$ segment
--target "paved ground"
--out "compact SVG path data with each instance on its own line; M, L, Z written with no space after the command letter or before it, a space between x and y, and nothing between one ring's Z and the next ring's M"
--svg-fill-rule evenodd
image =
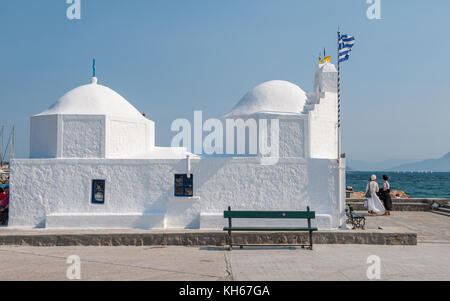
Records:
M444 243L450 243L450 218L446 216L441 215L430 212L407 212L395 211L391 212L391 216L368 216L366 219L366 229L376 229L380 226L384 228L393 227L400 227L405 228L417 233L418 242L429 243L441 242Z
M66 273L70 264L66 264L68 256L75 255L80 256L81 266L81 280L220 280L227 277L224 251L210 251L186 247L34 247L10 246L8 247L0 247L0 280L67 280Z
M393 212L391 217L367 217L367 226L370 230L380 227L405 227L418 233L419 246L341 245L315 245L314 251L291 248L254 248L236 249L231 252L226 251L222 248L206 247L80 247L46 247L0 246L0 280L66 280L66 271L69 266L66 262L68 255L78 255L81 260L81 280L88 280L367 280L366 272L370 264L366 263L369 255L377 255L381 260L381 280L450 280L450 218L427 212Z
M379 246L357 245L320 245L312 252L277 250L266 251L246 250L233 251L230 255L231 269L234 280L318 280L322 281L333 280L337 281L344 280L367 280L367 270L371 264L367 263L368 256L375 255L380 258L380 264L381 280L450 280L450 261L447 254L450 250L450 245L425 244L416 246Z
M421 244L417 246L321 245L317 245L314 251L291 248L258 248L236 249L230 252L220 248L179 247L175 246L165 247L13 247L0 247L0 280L67 280L66 272L70 264L65 263L69 255L79 255L81 262L80 267L82 280L259 280L263 281L278 280L367 280L367 270L371 264L366 263L369 255L377 255L380 259L381 280L450 280L450 244Z

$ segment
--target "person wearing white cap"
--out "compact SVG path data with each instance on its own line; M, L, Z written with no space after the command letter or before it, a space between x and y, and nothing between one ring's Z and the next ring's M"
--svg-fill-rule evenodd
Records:
M376 175L372 175L370 179L370 181L367 185L366 189L367 205L368 213L371 215L379 213L384 213L385 209L383 204L379 198L377 194L379 191L379 186L377 182L376 181Z

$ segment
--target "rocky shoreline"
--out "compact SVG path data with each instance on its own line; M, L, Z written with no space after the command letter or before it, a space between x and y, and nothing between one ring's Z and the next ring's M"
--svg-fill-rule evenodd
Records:
M412 197L401 190L391 190L391 197L392 199L397 198L404 199L408 199L412 198ZM364 198L365 196L365 192L359 191L357 192L350 192L350 197L353 198Z

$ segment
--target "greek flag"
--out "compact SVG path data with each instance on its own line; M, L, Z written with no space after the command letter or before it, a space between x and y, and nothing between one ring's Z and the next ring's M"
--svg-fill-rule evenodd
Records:
M339 38L339 62L343 62L347 60L348 60L351 50L354 45L355 41L354 37L350 35L341 35Z

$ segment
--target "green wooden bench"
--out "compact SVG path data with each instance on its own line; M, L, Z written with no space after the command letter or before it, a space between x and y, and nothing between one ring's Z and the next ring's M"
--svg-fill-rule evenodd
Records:
M232 231L309 231L309 247L312 251L313 245L313 241L312 236L313 232L319 230L316 228L311 226L311 219L315 219L315 211L310 211L309 205L306 211L232 211L230 206L224 213L224 218L228 218L228 227L224 227L223 230L228 232L228 239L229 249L232 250ZM232 219L237 219L257 219L261 218L270 219L307 219L307 227L232 227ZM242 244L239 248L243 248ZM306 245L299 245L303 247Z

